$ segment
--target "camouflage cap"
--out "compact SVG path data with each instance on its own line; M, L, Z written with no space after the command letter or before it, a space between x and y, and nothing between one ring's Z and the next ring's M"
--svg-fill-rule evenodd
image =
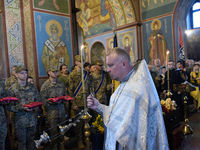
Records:
M18 73L22 71L29 71L24 67L26 66L17 66L15 69L15 73Z
M58 71L58 68L56 67L48 67L47 71Z
M103 64L102 60L98 59L96 60L95 60L94 64L96 65L103 66Z
M76 55L75 57L75 61L81 62L81 55Z

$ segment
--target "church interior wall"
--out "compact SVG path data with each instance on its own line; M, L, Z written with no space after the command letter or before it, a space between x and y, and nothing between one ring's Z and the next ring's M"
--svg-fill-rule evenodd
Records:
M146 22L143 22L142 29L143 45L142 43L143 49L143 54L144 58L149 64L153 64L153 62L156 58L160 58L161 62L162 66L163 65L166 59L166 51L169 50L170 52L170 58L168 59L174 59L174 53L173 48L174 50L173 42L172 15L167 15L169 16L166 16L158 18L158 17L153 19Z
M168 59L173 59L173 61L176 57L176 54L174 48L174 43L173 38L174 40L173 27L173 13L176 8L176 6L178 2L177 0L171 0L167 1L163 0L152 0L146 1L142 0L141 3L141 8L142 28L142 50L144 58L145 60L146 58L147 63L152 64L156 57L161 59L161 65L163 65L166 59L166 51L169 50L170 52L170 58ZM155 29L155 26L157 26L157 29Z
M1 35L0 44L1 47L0 52L2 53L0 66L2 71L0 75L4 78L10 77L10 70L13 65L24 65L28 68L30 76L34 77L36 83L38 88L47 78L45 67L41 59L45 41L50 37L49 30L46 28L47 22L54 19L62 33L58 35L65 45L70 59L69 66L69 71L74 62L73 58L75 54L80 53L80 48L83 43L86 46L84 54L85 60L91 63L94 61L95 49L97 49L98 54L105 61L105 56L110 49L115 35L117 36L117 45L123 47L124 45L125 34L128 38L132 38L126 43L130 43L128 47L134 56L132 61L135 61L140 58L146 59L147 63L151 63L151 58L149 54L151 51L151 41L149 40L151 35L156 30L152 30L152 23L157 20L158 25L160 24L160 30L162 31L161 42L161 51L165 53L168 48L171 53L170 59L178 59L178 26L183 27L183 33L184 31L185 23L184 16L181 16L183 11L189 9L187 6L187 0L182 1L178 0L114 0L76 1L76 7L80 9L76 16L77 25L72 23L71 4L70 0L63 3L57 1L57 5L50 1L42 4L40 0L1 0L0 22L0 37ZM73 40L73 28L77 28L78 25L78 49L74 49ZM186 35L184 34L184 43L187 43ZM100 46L101 50L98 52L98 48ZM163 59L165 61L165 55Z
M113 48L113 44L114 36L117 35L117 45L124 47L124 43L118 39L124 40L123 36L124 37L128 38L130 47L132 50L132 57L134 57L133 61L135 61L138 57L137 34L136 27L139 20L139 1L124 1L100 0L96 0L92 5L90 1L82 2L76 1L76 7L82 9L77 15L77 19L78 25L82 30L83 35L84 39L84 45L86 46L85 53L85 60L91 63L93 63L96 58L101 57L105 64L105 57L109 50ZM96 56L94 54L96 50L94 49L98 49L97 43L102 43L102 46L98 45L100 49ZM100 50L105 46L105 50ZM79 46L80 48L82 43L80 43ZM103 30L100 29L103 28Z
M45 43L52 35L50 29L49 29L52 24L56 24L58 31L58 37L62 43L60 42L57 47L52 48L57 52L57 56L60 58L65 55L66 52L69 55L68 60L64 59L64 63L67 63L70 68L72 67L73 63L74 52L73 47L73 34L72 26L71 1L57 1L56 3L52 2L44 2L44 3L40 0L12 0L8 1L4 0L1 0L1 6L2 10L0 16L1 22L0 26L6 27L4 28L7 29L0 33L5 40L1 37L0 42L3 55L3 61L8 63L0 64L1 69L3 73L2 77L6 78L10 76L10 69L15 65L25 65L29 71L28 70L28 74L34 78L37 85L39 87L47 77L46 71L47 67L51 62L44 64L45 61L41 61L41 59ZM6 71L7 67L9 68L8 74ZM8 55L6 62L6 54ZM48 55L46 58L48 59ZM51 65L53 65L54 61Z
M190 57L188 57L190 54L190 50L191 46L190 49L187 44L188 43L187 38L187 34L186 36L185 32L187 29L186 20L187 14L188 16L189 11L193 4L194 4L195 0L189 0L191 1L185 0L179 0L179 2L177 4L176 10L174 12L174 24L173 22L174 30L174 38L175 46L176 58L179 59L179 28L180 27L182 35L183 43L184 43L185 57L188 58Z

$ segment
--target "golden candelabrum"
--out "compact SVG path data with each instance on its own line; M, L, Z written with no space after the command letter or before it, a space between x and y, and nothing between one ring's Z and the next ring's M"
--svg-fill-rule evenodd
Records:
M86 142L86 149L88 150L92 149L90 147L90 135L91 135L90 131L90 127L88 123L91 117L91 115L86 111L87 112L83 115L82 119L83 119L85 124L84 125L84 130L85 130L84 134L86 138L85 140ZM82 84L83 88L81 89L83 89L82 94L83 94L84 106L84 110L87 110L86 103L86 94L87 92L85 90L84 75L83 70L84 63L83 62L83 52L85 48L85 47L83 44L81 47L81 63L82 79Z
M190 92L196 90L195 86L194 86L188 82L186 80L184 83L176 85L175 84L173 88L175 92L176 91L179 91L184 93L184 123L183 134L185 135L192 134L193 132L192 128L190 127L188 123L189 123L189 120L187 118L187 103L188 99L186 95Z

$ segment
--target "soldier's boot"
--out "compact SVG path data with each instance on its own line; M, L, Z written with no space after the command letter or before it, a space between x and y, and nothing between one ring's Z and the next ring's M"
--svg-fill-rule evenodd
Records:
M83 144L82 140L78 140L78 144L77 142L78 146L78 148L83 149L84 148L84 144Z

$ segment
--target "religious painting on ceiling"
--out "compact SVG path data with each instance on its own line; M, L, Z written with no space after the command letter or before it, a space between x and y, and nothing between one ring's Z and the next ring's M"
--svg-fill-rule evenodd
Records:
M172 12L173 12L175 5L177 1L178 0L140 0L141 6L140 4L142 13L141 16L142 14L142 20L144 20L158 16Z
M94 60L101 59L104 63L104 67L105 65L105 49L104 45L100 42L97 42L93 44L91 50L91 62L93 63L96 61Z
M81 0L83 1L76 0L76 7L81 9L81 11L77 13L77 21L80 27L82 28L84 36L87 37L98 34L113 30L114 29L119 26L127 24L133 22L135 22L135 15L132 4L130 0L91 0L85 1L87 0Z
M135 62L137 58L137 45L136 38L137 40L136 35L136 28L134 27L135 28L131 28L124 30L118 31L117 33L118 35L119 47L123 47L129 54L131 59L131 62Z
M2 19L2 14L0 14L0 38L1 36L0 41L0 61L1 59L0 64L0 77L2 78L6 78L6 70L5 55L4 40L3 28Z
M106 55L112 48L113 50L114 44L114 37L115 36L106 38Z
M48 14L46 13L34 12L35 26L36 32L35 30L36 37L37 55L39 72L39 76L44 76L48 75L46 73L48 69L48 67L56 67L59 69L60 65L65 64L66 64L70 69L73 64L73 59L72 61L73 56L72 51L71 25L69 17L60 16Z
M188 30L186 35L187 39L187 57L188 59L192 59L196 61L199 61L200 59L200 50L199 52L200 46L200 30L198 29L196 30Z
M143 35L143 55L147 62L148 63L153 64L155 59L157 58L161 59L160 60L162 66L165 62L166 60L166 52L168 48L170 52L170 58L168 59L174 59L173 48L172 26L172 16L166 16L168 17L158 18L154 20L143 23L143 29L142 27Z
M57 12L65 14L69 14L69 0L33 0L33 4L34 8L46 10L53 11L53 12Z

